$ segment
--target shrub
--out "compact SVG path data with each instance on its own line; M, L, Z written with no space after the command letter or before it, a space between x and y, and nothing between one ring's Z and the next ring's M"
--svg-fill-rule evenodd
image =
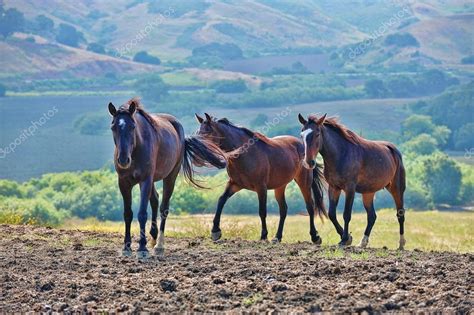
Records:
M0 84L0 97L5 97L6 93L6 87L2 84Z
M135 62L139 62L141 63L157 65L161 64L161 60L157 57L150 55L145 51L141 51L137 53L136 53L133 59Z
M464 64L474 64L474 55L470 55L470 56L465 57L461 59L461 63Z
M101 44L97 43L91 43L87 46L87 50L90 51L100 54L104 54L106 53L105 49Z
M240 93L248 91L248 88L245 81L241 79L237 80L222 80L213 82L210 86L211 88L216 90L216 92L221 93Z
M388 92L388 91L383 81L378 79L371 79L367 81L366 81L364 85L364 89L368 96L376 98L382 98L387 96Z
M392 34L387 36L384 42L387 45L392 45L400 47L408 47L410 46L419 47L419 43L416 38L412 35L408 33L395 33L397 34Z
M154 101L158 101L168 94L169 87L162 79L159 75L143 78L137 81L134 86L136 91L145 98Z
M87 135L101 135L105 133L108 129L109 124L110 120L106 114L98 113L86 113L77 118L74 122L74 127L80 134Z
M460 150L469 150L474 147L474 123L467 123L461 127L455 132L454 139L454 145L455 149Z
M438 142L432 137L427 134L423 133L413 138L406 142L402 145L403 151L412 152L421 155L429 155L437 151Z
M58 34L56 35L56 39L59 43L70 46L74 47L78 47L81 42L85 41L85 39L83 33L79 31L77 31L75 27L62 23L59 26Z

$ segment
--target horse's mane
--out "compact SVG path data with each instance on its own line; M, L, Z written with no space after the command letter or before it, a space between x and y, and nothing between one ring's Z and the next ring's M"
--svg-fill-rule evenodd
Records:
M270 139L262 133L256 132L244 127L236 125L231 122L226 118L223 118L216 121L219 122L231 127L236 128L242 131L247 135L252 138L255 138L262 141L263 142L268 144L270 143Z
M157 132L159 128L157 121L153 118L151 114L146 111L139 97L134 97L126 102L124 105L120 106L118 112L128 112L129 108L129 106L133 103L135 103L136 107L136 111L142 115L150 124Z
M324 122L324 126L328 127L330 128L336 132L345 139L350 142L354 144L360 144L363 139L363 138L352 131L340 122L338 117L327 117ZM317 121L318 119L315 115L311 115L309 118L310 120Z

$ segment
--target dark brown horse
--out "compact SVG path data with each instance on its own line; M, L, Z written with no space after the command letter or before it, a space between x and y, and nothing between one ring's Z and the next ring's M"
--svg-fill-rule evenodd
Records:
M349 231L354 196L356 192L361 193L368 221L364 235L359 246L366 247L368 243L371 231L376 219L376 215L373 203L375 193L384 188L390 192L396 204L400 235L399 248L403 249L405 244L404 229L405 214L403 196L405 189L405 173L401 154L392 143L381 141L368 141L349 130L334 118L318 117L311 115L306 119L299 113L299 120L303 126L301 134L305 145L305 156L304 163L307 168L314 168L316 155L320 153L324 160L324 174L329 186L329 217L341 238L340 245L350 245L352 241ZM345 192L346 197L343 217L344 221L344 230L339 224L336 217L336 210L341 191Z
M138 219L140 227L140 240L137 254L141 259L148 256L145 228L147 220L147 206L149 201L152 209L152 223L150 232L156 255L162 253L164 249L164 230L169 207L169 202L173 192L176 178L182 166L185 175L190 182L197 184L193 178L193 171L192 164L200 166L207 166L211 165L220 168L224 168L226 164L222 151L211 142L197 137L185 137L181 124L172 116L164 114L152 115L146 112L137 99L132 99L118 109L110 102L108 108L113 118L111 127L115 144L114 162L118 177L118 181L124 204L125 237L123 255L131 255L131 241L130 228L133 217L132 206L132 189L136 184L140 184L140 191L141 199L138 214ZM163 201L160 207L161 220L160 227L160 232L157 245L158 230L157 225L157 214L159 202L159 197L153 183L163 179Z
M273 242L280 242L282 238L284 222L286 218L288 206L285 200L285 188L291 181L295 180L303 195L306 204L306 208L310 218L310 233L312 241L317 244L322 243L314 224L314 214L326 215L323 200L319 169L307 170L302 165L304 154L304 147L302 142L297 138L290 136L280 136L269 139L264 135L230 123L226 118L217 120L205 113L206 120L196 114L197 119L200 124L199 135L216 143L220 148L228 153L228 159L227 172L230 178L224 192L219 199L211 233L213 240L217 240L221 237L220 220L224 205L231 196L242 189L247 189L257 193L259 202L259 213L262 225L261 240L266 240L268 233L266 224L267 206L267 190L274 190L276 199L279 205L280 217L278 229Z

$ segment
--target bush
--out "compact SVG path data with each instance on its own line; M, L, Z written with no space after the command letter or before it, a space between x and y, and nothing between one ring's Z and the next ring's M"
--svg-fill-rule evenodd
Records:
M57 33L56 39L59 43L70 46L74 47L78 47L81 42L86 41L82 32L76 30L76 28L70 25L65 24L61 23L59 26L58 35Z
M454 145L455 149L460 150L469 150L474 147L474 123L467 123L461 127L455 132L454 139Z
M219 93L240 93L248 91L248 88L245 81L241 79L237 80L222 80L213 82L210 86L210 88L214 89Z
M87 46L87 50L90 51L100 54L104 54L106 53L105 49L101 44L97 43L91 43Z
M74 121L74 127L80 134L87 135L103 135L108 129L109 124L110 120L106 114L98 113L87 113L82 115Z
M141 63L157 65L161 64L161 60L157 57L150 55L145 51L141 51L137 53L136 53L133 59L135 62L139 62Z
M388 80L385 84L385 85L389 90L391 95L395 97L408 97L413 96L417 94L417 88L414 81L410 78L406 76L398 76Z
M5 97L6 95L6 90L7 90L5 86L2 84L0 84L0 97Z
M240 59L243 57L243 53L241 49L237 45L229 43L222 44L214 42L206 45L195 48L192 51L192 57L208 57L212 56L220 58L224 60L229 60Z
M433 155L423 158L422 163L422 181L426 186L434 203L452 203L457 201L461 186L462 174L460 169L456 162L444 154L438 153Z
M364 85L364 89L368 96L375 98L382 98L387 96L388 95L388 91L383 81L378 79L371 79L367 81L366 81Z
M17 182L8 180L1 180L0 178L0 196L5 197L16 197L20 198L24 196L25 194L23 188Z
M387 45L392 45L400 47L408 47L410 46L419 47L419 43L416 38L412 35L408 33L395 33L397 34L392 34L387 36L384 42Z
M474 55L470 55L470 56L465 57L461 59L461 63L464 64L474 64Z
M52 204L42 199L33 199L35 200L27 199L8 198L0 200L0 222L12 224L24 224L47 225L58 225L65 218L65 214L56 210Z
M169 86L165 83L159 75L143 78L137 81L134 86L136 91L145 98L154 101L160 101L163 97L167 95L169 90Z
M437 151L438 142L432 137L427 134L423 133L402 144L403 152L412 152L421 155L428 155L432 154Z

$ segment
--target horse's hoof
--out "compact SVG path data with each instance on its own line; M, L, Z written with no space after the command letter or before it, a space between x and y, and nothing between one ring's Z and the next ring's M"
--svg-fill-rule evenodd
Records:
M132 250L130 249L123 249L122 252L122 256L125 257L131 257L132 255Z
M350 246L352 243L352 237L350 234L348 239L344 241L345 240L341 240L339 244L340 247Z
M164 248L162 247L154 247L153 251L155 256L161 257L164 256Z
M276 244L281 243L281 239L279 239L276 237L274 238L273 238L271 242L274 244Z
M364 235L364 236L361 240L359 244L359 247L364 248L366 248L369 242L369 237Z
M313 244L317 245L321 245L322 243L322 238L319 236L318 236L314 238L312 236L312 240Z
M150 257L149 251L147 250L140 250L142 251L137 251L137 258L140 259L146 259Z
M216 232L211 232L211 237L214 242L219 240L221 238L222 234L222 233L220 230Z

